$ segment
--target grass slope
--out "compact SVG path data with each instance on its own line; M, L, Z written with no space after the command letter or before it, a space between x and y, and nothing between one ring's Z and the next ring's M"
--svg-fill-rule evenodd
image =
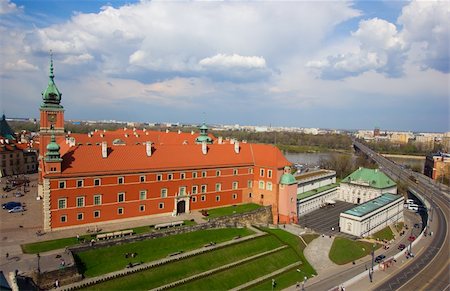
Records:
M86 251L76 254L77 261L82 266L81 270L87 278L123 269L129 262L133 263L138 262L148 262L163 258L172 253L179 251L187 251L202 247L206 243L213 241L218 243L230 240L237 235L244 236L254 233L248 229L227 228L225 229L218 229L204 230L176 235L155 239L141 241ZM139 254L134 258L125 258L124 253L135 253Z
M248 204L244 204L232 206L222 207L220 208L210 209L208 211L209 216L204 218L206 219L210 218L209 219L218 217L231 215L237 213L242 213L252 211L261 207L261 206L257 204L250 203Z
M137 273L109 281L89 287L89 290L146 290L157 287L200 273L243 259L247 257L273 249L283 245L274 236L265 236L237 244L206 253L193 257L185 259Z

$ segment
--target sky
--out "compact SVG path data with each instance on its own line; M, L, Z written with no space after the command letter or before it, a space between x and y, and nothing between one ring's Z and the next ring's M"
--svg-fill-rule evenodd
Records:
M193 1L11 0L0 0L0 109L8 117L38 118L42 94L48 83L50 49L53 53L56 83L61 93L66 119L135 121L152 123L169 122L301 127L314 127L336 129L374 129L439 132L450 131L449 105L450 93L450 1L444 1L241 1Z

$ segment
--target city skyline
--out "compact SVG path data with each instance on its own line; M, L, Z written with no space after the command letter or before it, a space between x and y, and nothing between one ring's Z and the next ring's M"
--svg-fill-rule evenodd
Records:
M449 131L449 21L450 9L445 2L353 2L227 3L207 2L167 3L143 1L70 1L20 1L0 0L0 28L3 34L1 57L1 109L8 116L38 117L37 108L41 101L40 95L47 83L50 48L54 54L56 83L61 92L67 118L95 120L110 119L144 122L160 122L171 120L189 123L233 124L352 129L381 127L385 129L442 132Z

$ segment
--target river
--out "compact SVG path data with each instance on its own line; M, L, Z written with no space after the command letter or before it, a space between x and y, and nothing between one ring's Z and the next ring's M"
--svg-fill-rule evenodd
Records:
M291 162L301 164L306 166L311 167L319 166L321 160L328 159L332 155L345 155L342 153L337 153L333 152L325 153L300 153L284 152L285 157ZM402 165L413 169L417 168L423 171L425 160L424 158L422 159L403 157L388 157L395 162ZM354 154L351 155L354 157Z

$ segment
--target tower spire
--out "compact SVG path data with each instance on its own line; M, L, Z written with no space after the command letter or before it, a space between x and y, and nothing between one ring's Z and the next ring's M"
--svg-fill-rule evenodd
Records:
M54 81L54 77L53 54L52 50L50 50L50 57L49 78L48 85L45 91L43 92L42 93L43 103L41 104L41 108L63 108L60 104L62 94L59 91Z

